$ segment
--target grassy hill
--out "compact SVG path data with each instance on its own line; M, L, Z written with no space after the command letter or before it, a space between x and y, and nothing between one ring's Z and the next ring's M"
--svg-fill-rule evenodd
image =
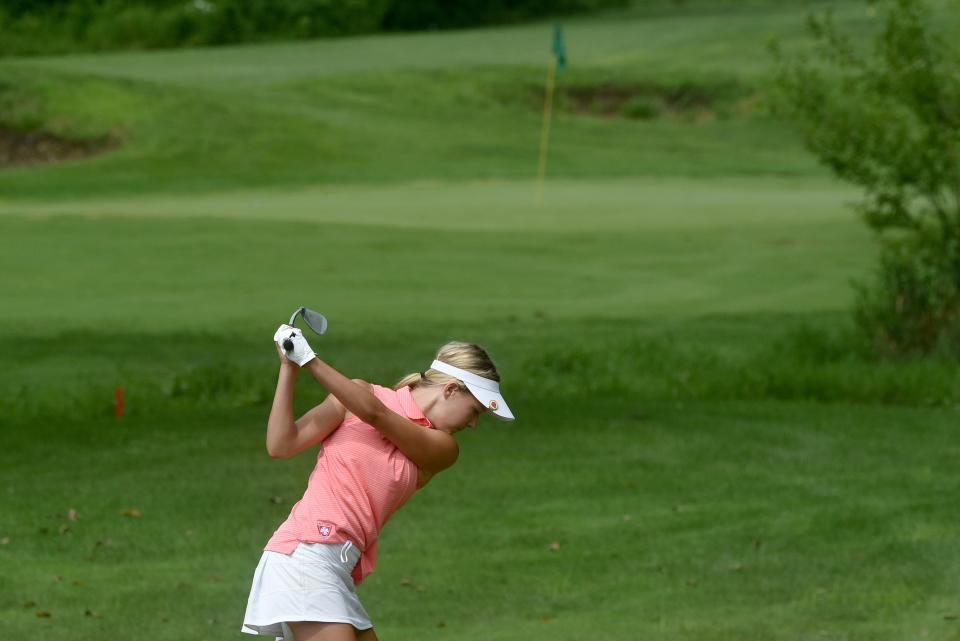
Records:
M857 193L831 179L762 105L768 36L802 49L803 4L686 2L581 18L566 23L570 68L561 78L544 202L538 205L534 177L551 25L210 49L0 60L0 121L7 129L110 142L110 152L71 162L0 170L0 553L0 609L4 637L88 641L118 636L131 639L236 639L253 569L263 543L301 494L314 454L272 462L261 445L277 368L270 335L298 304L320 308L332 324L315 348L345 373L386 384L427 364L437 346L450 338L477 340L492 351L519 422L462 434L459 465L435 479L384 530L379 568L360 591L382 638L488 639L957 639L956 431L960 384L955 362L877 362L858 351L847 320L853 280L868 276L875 246L847 206ZM863 37L875 22L861 3L831 3L843 25ZM297 405L306 410L324 391L303 379ZM126 417L111 415L115 387L126 390Z
M0 60L2 122L44 128L69 136L109 136L123 144L113 153L77 165L6 171L0 178L0 193L9 198L71 198L119 192L223 190L238 187L426 179L522 178L535 173L545 71L549 55L550 25L538 24L507 28L211 49ZM553 138L551 172L555 176L666 175L808 175L821 173L783 126L765 117L760 86L769 67L765 42L775 35L792 44L802 37L802 7L765 3L675 10L641 8L567 23L570 68L560 79L560 109ZM592 95L613 87L630 97L667 102L665 115L652 121L634 121L624 116L591 114L589 102L563 99L570 91ZM872 20L858 4L842 5L839 14L854 30L869 30ZM685 109L676 104L678 88L696 103Z

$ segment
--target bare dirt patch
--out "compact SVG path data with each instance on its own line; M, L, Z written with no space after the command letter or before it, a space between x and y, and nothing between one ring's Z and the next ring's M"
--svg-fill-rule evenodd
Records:
M694 110L711 109L715 102L715 97L707 90L694 87L686 87L664 88L652 86L629 86L607 85L594 87L570 87L563 92L569 99L572 107L577 112L608 116L624 115L624 110L637 100L658 101L663 108L676 113Z
M0 169L18 166L57 163L81 159L105 152L118 146L119 141L110 136L105 136L88 139L71 139L40 131L23 131L0 125Z

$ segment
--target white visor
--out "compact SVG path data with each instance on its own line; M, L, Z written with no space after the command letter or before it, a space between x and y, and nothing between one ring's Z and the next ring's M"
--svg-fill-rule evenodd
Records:
M510 421L514 420L514 416L500 392L499 383L437 360L432 362L431 369L447 374L462 381L477 400L494 415L503 420Z

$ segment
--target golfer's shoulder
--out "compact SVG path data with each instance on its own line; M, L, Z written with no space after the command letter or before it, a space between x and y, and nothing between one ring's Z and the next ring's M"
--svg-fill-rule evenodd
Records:
M389 404L396 401L397 392L391 388L382 386L360 379L352 379L353 382L372 394L372 395L385 404Z
M362 379L357 378L352 380L353 382L369 392L384 405L391 409L395 409L393 405L397 405L397 392L393 389L368 382Z

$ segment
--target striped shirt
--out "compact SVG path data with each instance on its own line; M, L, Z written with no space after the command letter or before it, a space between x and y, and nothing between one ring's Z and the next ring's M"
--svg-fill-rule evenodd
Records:
M289 516L266 544L265 550L291 555L299 542L344 543L348 540L364 551L353 572L354 583L359 584L375 568L377 539L384 524L417 491L418 467L372 426L351 415L324 441L302 499L294 505ZM409 387L396 390L373 385L372 392L387 408L429 429L432 425L415 402Z

